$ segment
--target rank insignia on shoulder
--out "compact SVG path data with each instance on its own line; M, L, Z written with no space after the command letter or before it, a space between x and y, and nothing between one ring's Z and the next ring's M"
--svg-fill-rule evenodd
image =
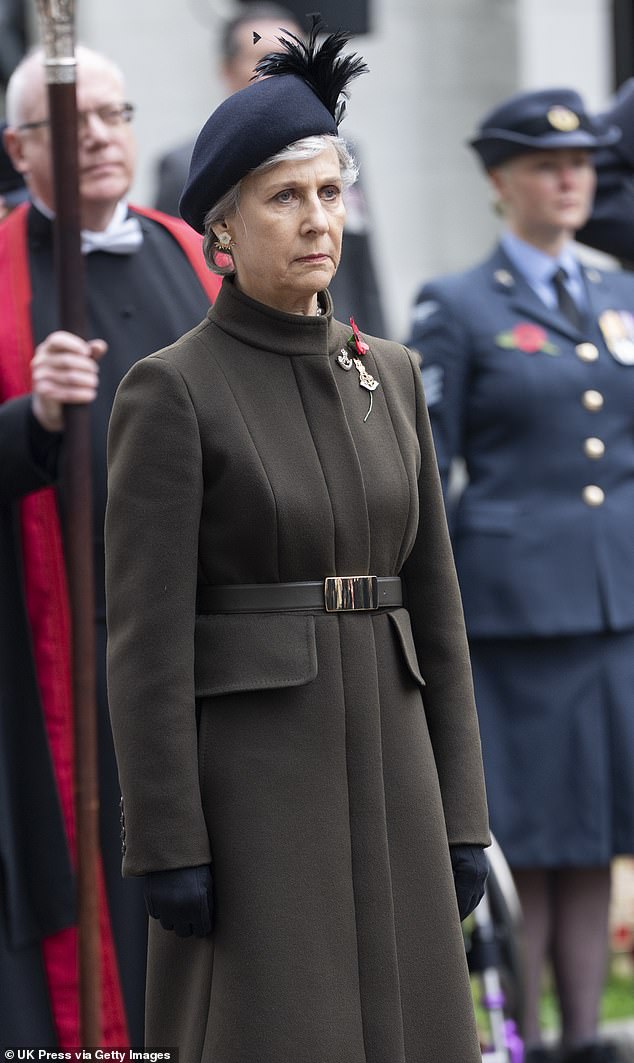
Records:
M530 322L520 322L507 331L498 333L495 339L496 345L503 348L519 350L527 354L543 353L554 356L559 354L558 348L548 340L547 332L541 327Z
M423 367L421 372L427 407L429 408L437 404L442 400L443 394L444 372L443 367L437 364L428 365Z
M634 316L630 311L609 309L602 312L599 318L599 324L604 339L609 351L616 361L627 366L634 366Z

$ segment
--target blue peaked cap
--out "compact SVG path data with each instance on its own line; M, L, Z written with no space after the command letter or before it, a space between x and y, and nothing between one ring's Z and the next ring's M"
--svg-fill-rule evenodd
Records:
M488 113L481 121L476 136L468 142L479 156L485 168L490 169L517 155L536 150L564 148L584 148L592 151L614 143L621 137L620 130L597 117L587 114L582 98L576 91L564 87L519 93L508 99Z

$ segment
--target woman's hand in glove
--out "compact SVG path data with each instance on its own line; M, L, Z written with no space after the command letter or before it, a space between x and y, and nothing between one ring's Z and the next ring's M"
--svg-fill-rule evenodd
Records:
M476 845L467 845L460 844L450 846L450 853L456 894L461 922L465 919L478 905L483 896L489 869L488 862L483 847Z
M159 920L164 929L173 931L180 937L203 937L211 933L213 908L212 883L211 869L209 865L152 872L145 875L144 889L146 908L151 917Z

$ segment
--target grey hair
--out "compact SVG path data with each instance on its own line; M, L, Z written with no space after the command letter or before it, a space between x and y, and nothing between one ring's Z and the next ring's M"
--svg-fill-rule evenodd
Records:
M343 192L351 187L358 178L358 166L346 143L341 137L327 134L305 137L285 147L255 168L251 173L255 174L264 172L281 162L290 161L304 161L314 158L330 145L335 147L339 163ZM210 271L221 275L232 274L236 271L233 263L221 265L215 260L218 253L213 225L239 210L241 179L206 213L204 221L203 253ZM219 252L225 256L227 252Z
M26 102L35 80L39 79L45 86L44 49L40 46L36 46L21 60L12 73L6 88L5 105L7 124L14 129L27 119ZM78 67L88 64L106 67L112 71L120 82L123 90L125 82L123 73L117 64L105 56L79 43L74 51Z

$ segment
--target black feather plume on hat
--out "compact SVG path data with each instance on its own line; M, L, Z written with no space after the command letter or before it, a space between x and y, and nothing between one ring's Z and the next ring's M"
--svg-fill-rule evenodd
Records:
M340 98L347 95L347 88L352 80L369 71L366 62L355 53L345 56L339 55L351 35L340 30L324 37L320 45L317 38L323 30L323 23L320 16L312 15L312 23L307 42L287 30L283 31L289 36L277 38L285 51L268 53L255 66L255 79L266 77L292 74L302 78L332 115L337 125L342 121L345 111L345 99Z

